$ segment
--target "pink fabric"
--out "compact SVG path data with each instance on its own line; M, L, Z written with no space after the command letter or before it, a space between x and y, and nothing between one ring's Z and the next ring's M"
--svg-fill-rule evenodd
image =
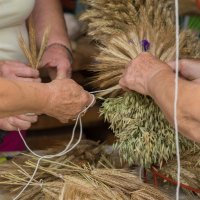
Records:
M25 148L24 144L19 135L17 131L12 131L8 133L3 139L3 143L0 144L0 152L4 152L17 151L24 151L25 149ZM20 132L22 133L23 137L25 137L26 133L25 131Z

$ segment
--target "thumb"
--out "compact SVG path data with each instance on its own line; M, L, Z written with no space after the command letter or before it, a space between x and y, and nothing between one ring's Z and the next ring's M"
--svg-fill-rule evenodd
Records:
M59 67L57 67L57 72L56 79L63 79L67 78L67 74L65 68Z

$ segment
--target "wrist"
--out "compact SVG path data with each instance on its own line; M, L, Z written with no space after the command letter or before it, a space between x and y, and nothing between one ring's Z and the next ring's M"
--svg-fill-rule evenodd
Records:
M163 68L159 70L152 75L147 81L146 85L148 93L148 95L152 97L153 99L155 95L155 93L159 92L157 90L157 86L161 85L160 84L165 82L165 79L169 77L174 79L174 75L173 71L169 68Z
M56 96L55 92L57 89L55 87L54 81L51 82L45 84L46 95L45 93L46 98L43 105L42 109L42 113L47 115L52 116L51 113L52 115L52 109L56 109L54 108L56 107L54 102L56 102L53 100L58 98L55 98L55 94Z
M27 102L27 106L28 106L26 113L34 113L38 115L42 114L46 114L45 112L46 106L48 103L50 94L49 89L46 83L26 83L27 88L24 88L27 90L23 92L23 93L25 92L24 96ZM30 91L27 96L27 91L28 90Z
M73 62L73 56L71 48L66 45L62 43L56 42L49 44L46 48L46 50L50 48L55 47L55 48L58 47L63 48L65 50L70 63L71 65Z

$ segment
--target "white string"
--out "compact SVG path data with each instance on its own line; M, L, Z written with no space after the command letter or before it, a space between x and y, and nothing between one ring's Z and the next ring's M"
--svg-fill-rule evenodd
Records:
M23 137L21 133L20 129L18 129L18 132L27 149L34 155L39 158L36 165L35 169L30 179L24 187L20 192L13 200L17 200L26 189L31 183L35 176L39 167L40 163L42 160L43 159L49 159L59 157L64 155L71 151L80 143L82 136L82 124L81 115L85 113L93 105L95 101L95 97L96 96L92 95L92 100L90 104L82 111L78 114L74 127L73 126L72 136L69 142L64 150L59 153L52 155L48 155L42 156L36 153L30 149L30 148ZM77 127L79 121L80 130L79 137L76 143L72 145L73 140L74 140L76 128L78 128Z
M102 90L98 90L90 92L90 94L95 94L103 92L105 92L117 90L122 88L118 85L107 89Z
M179 5L178 0L175 0L175 6L176 30L176 66L175 83L175 90L174 107L174 122L176 138L176 148L177 166L177 181L176 196L176 200L179 200L180 192L180 176L181 172L180 155L179 138L178 127L177 110L178 99L178 95L179 87L178 89L179 84L178 79L179 79L178 75L179 71Z
M142 173L144 168L141 166L140 165L139 172L139 178L142 182L143 177L142 179Z
M73 150L80 142L82 138L82 121L81 117L83 113L84 115L90 107L92 107L95 101L95 97L93 94L94 94L107 91L112 91L120 88L118 87L114 87L116 88L109 88L104 90L100 90L91 92L89 93L93 95L91 96L93 97L91 103L82 111L78 114L74 127L73 126L72 136L69 142L64 150L59 153L52 155L48 155L42 156L36 153L30 149L30 148L23 137L21 132L19 128L18 131L18 132L23 142L28 150L35 156L39 158L36 165L35 169L30 179L24 187L20 192L13 200L17 200L31 183L35 176L38 170L40 163L42 160L43 159L49 159L59 157L64 155ZM78 121L79 123L80 130L79 135L79 137L76 143L73 146L72 143L73 141L75 136L75 132L78 125ZM41 184L40 182L41 188L43 184L43 183Z

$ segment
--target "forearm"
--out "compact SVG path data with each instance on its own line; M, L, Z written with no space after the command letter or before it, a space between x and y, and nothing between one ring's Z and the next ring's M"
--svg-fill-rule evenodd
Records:
M9 81L4 79L0 79L0 117L6 117L16 115L29 113L33 113L40 114L43 110L48 99L48 86L44 84L38 83L21 82L17 81Z
M48 44L56 43L60 43L70 48L70 44L67 32L67 30L63 15L62 8L59 0L48 0L48 2L45 0L36 0L35 9L34 7L33 14L33 20L36 28L37 36L37 42L39 46L40 46L43 34L45 30L48 26L50 27L50 31Z
M179 86L178 103L177 110L179 129L181 133L187 137L192 139L196 141L200 141L200 134L198 137L198 133L200 130L200 111L199 107L200 97L200 87L196 84L179 78ZM173 118L174 120L174 105L175 83L175 73L168 71L162 71L155 76L150 80L149 85L150 96L151 96L161 109L170 123L173 125L174 123Z

